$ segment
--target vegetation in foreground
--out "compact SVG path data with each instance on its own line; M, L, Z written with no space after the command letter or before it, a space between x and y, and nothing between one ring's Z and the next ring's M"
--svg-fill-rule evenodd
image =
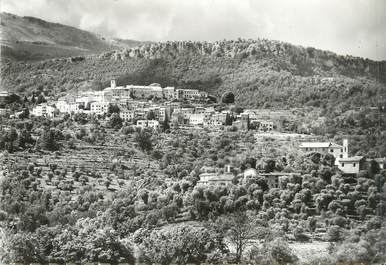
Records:
M298 260L291 246L293 242L330 242L329 254L325 258L328 263L343 261L373 262L385 260L383 219L385 212L385 172L375 168L360 172L355 183L350 183L332 165L331 157L315 154L308 156L299 153L296 139L280 140L266 137L257 140L251 132L202 130L190 132L179 130L166 132L138 131L125 124L120 128L94 120L85 122L76 116L59 120L36 119L32 122L17 122L2 140L2 146L13 152L2 154L5 175L1 183L1 216L2 230L7 240L2 247L4 262L14 261L59 262L67 261L132 262L137 261L162 263L223 262L290 263ZM226 186L204 186L197 184L201 171L222 168L226 163L235 167L233 184ZM251 166L267 172L276 171L301 172L301 177L289 177L280 183L279 188L269 189L266 181L262 176L245 183L242 172ZM91 142L93 146L103 145L103 152L87 149ZM92 160L106 155L106 162L92 162Z

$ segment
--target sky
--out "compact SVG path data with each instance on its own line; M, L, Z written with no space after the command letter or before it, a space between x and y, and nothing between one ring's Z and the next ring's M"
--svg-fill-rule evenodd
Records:
M110 37L128 39L158 41L177 40L205 40L210 41L226 39L249 38L255 39L264 38L288 42L293 44L333 51L339 54L358 56L378 60L386 60L386 0L204 0L0 0L0 7L1 11L23 16L33 16L49 21L69 25Z

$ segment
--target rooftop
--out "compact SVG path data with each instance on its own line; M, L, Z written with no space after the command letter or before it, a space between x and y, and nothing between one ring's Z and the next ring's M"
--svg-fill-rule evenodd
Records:
M365 157L361 156L355 156L351 157L339 159L339 162L356 162L361 160Z
M342 148L343 146L334 143L328 142L303 142L300 144L300 148Z

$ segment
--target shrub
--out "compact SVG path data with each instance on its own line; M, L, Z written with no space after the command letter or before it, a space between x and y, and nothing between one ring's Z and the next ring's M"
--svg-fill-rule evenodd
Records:
M334 226L330 226L325 236L325 239L330 242L335 242L339 241L343 239L343 232L342 228L336 225L332 225Z

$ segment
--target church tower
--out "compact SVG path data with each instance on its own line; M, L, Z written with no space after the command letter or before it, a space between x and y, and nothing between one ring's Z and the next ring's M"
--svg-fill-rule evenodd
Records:
M111 84L110 87L112 88L116 88L116 80L112 79L114 80L111 80Z
M348 158L348 139L343 139L343 158Z

